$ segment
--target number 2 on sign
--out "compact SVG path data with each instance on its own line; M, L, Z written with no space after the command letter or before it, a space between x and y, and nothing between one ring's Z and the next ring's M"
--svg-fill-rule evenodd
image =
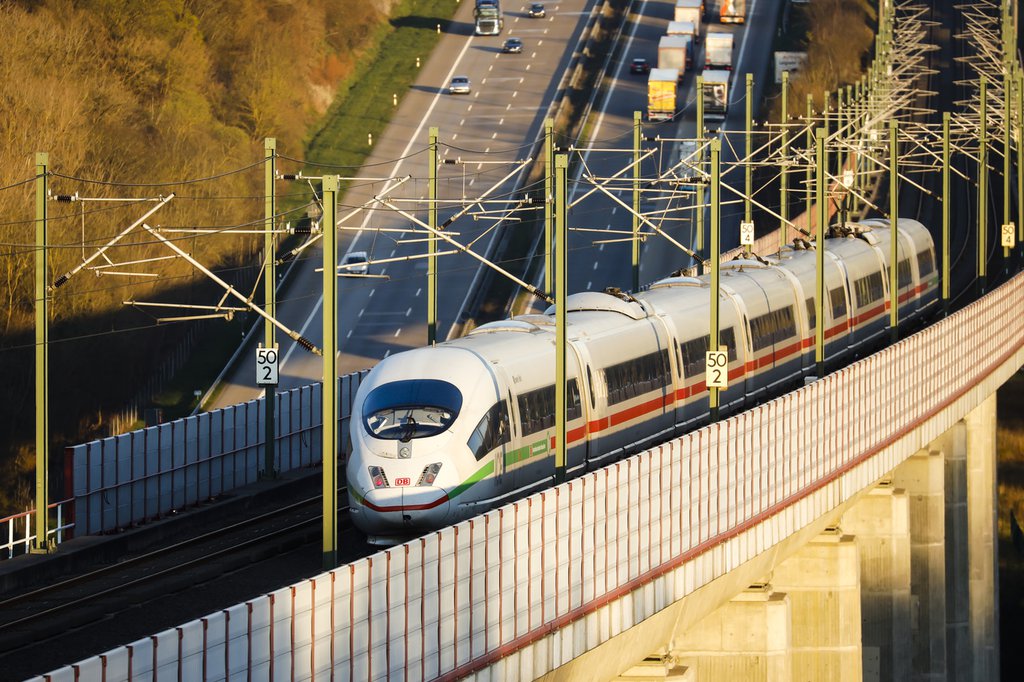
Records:
M727 351L722 350L720 351L708 351L706 354L706 381L708 388L728 389L728 356Z

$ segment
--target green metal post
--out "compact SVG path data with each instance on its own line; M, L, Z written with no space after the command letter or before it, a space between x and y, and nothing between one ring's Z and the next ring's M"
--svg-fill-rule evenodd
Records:
M553 290L553 267L552 254L553 224L554 216L552 208L553 197L554 155L553 132L553 119L547 117L544 122L545 139L544 148L545 167L544 190L544 229L545 237L544 241L545 271L544 291L550 295Z
M336 401L337 377L337 248L336 211L340 181L338 175L327 175L322 179L323 199L323 300L322 323L323 349L322 418L322 462L323 466L322 489L323 518L322 559L324 571L332 569L337 565L337 476L339 439L338 426L338 414Z
M705 138L704 121L703 77L698 75L696 79L697 107L697 142L699 151L697 160L699 171L704 172L704 151L703 147ZM703 206L704 188L704 182L698 182L695 194L696 216L696 251L702 254L704 245L704 215L705 211Z
M48 272L47 197L48 173L48 153L36 153L35 203L36 207L34 275L35 285L35 448L36 459L35 512L35 536L31 548L32 553L49 553L54 546L49 537L50 528L48 482L49 458L49 373L48 340L49 296L47 284Z
M568 154L557 154L555 160L555 257L557 261L555 268L556 348L556 388L555 393L556 437L555 467L557 483L564 482L566 473L567 441L566 419L567 397L566 372L566 350L567 338L566 334L567 314L566 308L567 290L567 238L566 219L567 205L566 198Z
M813 180L814 168L812 164L808 162L805 173L805 186L804 190L805 198L805 213L807 222L806 225L808 233L810 233L812 223L814 200L814 196L811 189ZM809 156L814 148L815 143L814 136L814 130L812 126L813 108L813 96L807 93L806 100L806 147Z
M751 162L752 152L753 110L753 74L746 73L746 112L745 147L745 186L744 209L744 220L748 222L752 221L752 194L753 190L752 179L752 166ZM746 250L749 255L750 249L749 245Z
M639 291L640 285L640 238L639 234L640 226L639 214L640 208L640 183L641 127L642 115L640 111L634 111L633 144L633 186L632 207L633 211L632 220L632 288L634 292Z
M719 305L720 283L720 263L721 259L720 244L720 158L721 141L717 138L713 138L710 145L711 171L710 203L711 204L709 258L711 267L710 306L709 351L719 351ZM720 403L720 389L712 386L709 390L710 419L713 422L718 420Z
M785 70L782 74L782 93L781 110L782 136L781 144L782 164L780 176L780 225L781 235L780 248L788 243L789 200L788 195L788 167L789 139L788 120L789 72Z
M987 149L987 82L983 76L980 83L979 160L978 215L977 240L977 258L976 271L978 288L980 293L984 293L986 289L987 269L987 227L988 223L987 210L988 182Z
M437 194L438 152L438 127L430 127L428 131L428 145L429 149L428 158L428 223L431 233L428 237L427 257L427 346L435 345L437 337L437 301L438 293L437 238L434 233L438 226Z
M891 118L889 128L890 202L890 221L891 227L890 234L889 275L890 309L889 323L890 331L890 340L893 344L898 340L899 306L898 271L898 196L898 122L895 118Z
M264 310L271 319L275 316L276 304L276 242L274 232L276 217L276 194L275 190L276 168L276 138L265 138L265 180L264 261ZM276 477L275 456L276 434L276 386L266 385L264 398L265 440L263 475L268 478ZM268 320L264 322L264 348L276 348L276 327Z
M948 316L950 299L950 203L951 199L950 184L951 175L950 170L951 157L950 130L951 116L949 112L944 112L943 117L942 198L942 284L941 292L944 314Z
M825 141L826 137L826 129L820 126L816 131L816 162L817 167L815 191L818 214L817 219L818 227L815 233L816 255L816 306L815 354L817 374L818 378L823 378L825 374L824 333L824 296L825 292L824 279L824 236L827 219L826 194L826 177L827 162Z
M1013 107L1013 80L1010 70L1010 65L1007 61L1004 65L1003 81L1004 85L1004 116L1003 139L1003 170L1002 174L1003 184L1003 208L1002 225L1012 222L1010 203L1011 144L1010 140L1011 122ZM1003 255L1005 267L1009 268L1010 249L1004 246Z
M1024 74L1018 66L1016 73L1016 95L1017 101L1016 116L1017 186L1017 197L1018 201L1017 212L1017 241L1018 251L1024 253Z

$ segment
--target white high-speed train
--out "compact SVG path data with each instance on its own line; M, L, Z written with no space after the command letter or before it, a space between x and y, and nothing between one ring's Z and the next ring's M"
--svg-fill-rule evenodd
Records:
M525 315L480 326L464 338L393 355L380 362L361 383L352 407L351 431L353 451L346 468L352 521L375 544L393 544L461 520L551 484L554 474L554 319L551 308L543 315ZM709 277L667 277L638 294L583 292L567 297L568 473L569 477L693 428L709 418L709 396L705 383L705 356L709 343ZM790 247L768 264L754 260L737 260L721 265L720 340L729 350L729 387L720 394L721 415L733 413L798 385L815 370L815 252ZM831 368L881 346L888 334L890 225L886 219L848 225L845 236L828 238L825 262L826 359ZM936 305L938 276L933 242L926 228L915 220L899 219L897 279L901 323L915 324Z

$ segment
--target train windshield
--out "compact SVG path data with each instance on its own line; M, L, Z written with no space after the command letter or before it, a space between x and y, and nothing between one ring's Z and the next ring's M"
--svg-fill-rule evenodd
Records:
M436 435L448 429L457 417L462 404L462 395L458 388L447 382L439 380L403 380L382 385L372 390L364 401L362 414L365 427L370 435L382 439L408 441L412 439Z

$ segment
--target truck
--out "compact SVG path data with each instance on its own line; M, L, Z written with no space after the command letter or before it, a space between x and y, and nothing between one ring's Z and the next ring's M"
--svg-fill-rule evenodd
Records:
M724 120L726 116L729 102L729 89L730 71L713 69L705 69L701 75L703 80L701 96L703 103L705 120Z
M474 12L475 24L475 35L499 35L503 28L503 18L499 0L476 0Z
M658 47L658 58L657 65L659 69L674 69L678 71L678 79L682 80L685 74L687 66L690 60L690 50L691 40L690 36L666 35L660 39Z
M678 36L684 36L690 38L690 44L688 48L688 62L692 62L694 54L694 46L697 40L699 33L699 26L687 21L671 21L668 25L666 35Z
M720 11L719 18L722 23L745 23L746 4L746 0L720 0Z
M706 38L705 55L705 69L722 70L731 70L734 39L733 33L709 31Z
M671 120L676 112L676 101L679 76L677 69L661 68L655 68L650 71L648 81L648 120L653 122Z
M674 15L673 20L683 22L691 22L696 30L694 40L699 43L699 30L701 25L704 8L703 5L703 0L676 0Z

